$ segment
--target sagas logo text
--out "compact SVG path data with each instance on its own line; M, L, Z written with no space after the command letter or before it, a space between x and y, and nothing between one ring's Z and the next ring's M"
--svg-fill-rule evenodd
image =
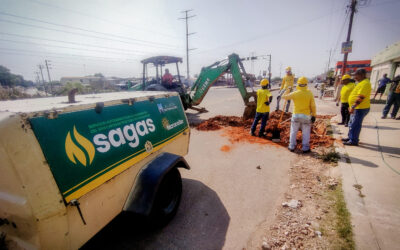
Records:
M73 127L72 131L68 131L65 141L65 149L67 157L72 163L77 164L78 162L85 166L91 165L97 151L100 153L107 153L112 147L117 148L123 145L128 144L131 148L135 148L139 146L141 137L145 136L156 131L156 128L152 119L148 118L147 119L126 125L122 127L109 130L107 133L99 133L93 136L92 142L79 133L75 126ZM151 143L148 141L146 148L147 151Z

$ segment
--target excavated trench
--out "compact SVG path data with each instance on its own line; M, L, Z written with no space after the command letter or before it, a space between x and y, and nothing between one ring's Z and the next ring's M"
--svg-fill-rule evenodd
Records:
M249 119L245 120L241 117L233 116L221 116L221 115L213 117L200 123L195 126L196 130L205 131L224 130L222 135L227 137L232 144L239 142L244 142L273 145L278 146L288 146L290 135L290 123L291 113L284 113L280 130L280 143L271 142L272 136L272 131L277 127L282 111L278 110L270 113L266 128L266 137L264 138L255 137L250 135L250 128L254 119ZM334 140L328 133L328 129L330 118L333 116L327 115L318 115L316 120L311 129L310 144L311 149L318 147L329 147L333 145ZM300 130L297 135L297 148L301 149L301 140L302 136ZM227 152L229 151L228 146L220 150ZM258 133L260 124L259 126L258 124L256 132Z

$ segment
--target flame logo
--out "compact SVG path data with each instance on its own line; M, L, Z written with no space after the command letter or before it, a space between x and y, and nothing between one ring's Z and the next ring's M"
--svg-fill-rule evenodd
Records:
M75 164L77 164L76 160L78 160L82 165L86 166L91 164L94 158L95 154L95 149L93 145L90 141L80 134L77 132L75 125L73 128L73 136L77 143L86 151L87 155L87 157L85 153L72 139L71 134L69 131L67 135L65 142L65 147L66 153L70 161L74 163Z

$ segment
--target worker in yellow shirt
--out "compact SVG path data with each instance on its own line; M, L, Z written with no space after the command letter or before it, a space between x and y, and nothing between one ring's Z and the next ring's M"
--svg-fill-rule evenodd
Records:
M268 86L269 82L267 79L263 79L260 83L261 87L262 88L257 90L257 105L256 114L253 123L251 127L251 135L255 137L255 131L259 121L260 121L261 118L261 126L258 135L259 137L263 137L268 118L269 118L270 106L269 106L272 100L272 95L268 89Z
M293 100L294 104L294 109L293 114L291 119L290 140L289 144L288 149L293 152L296 146L296 139L298 130L301 128L302 134L302 150L304 154L310 152L310 147L309 143L310 139L311 124L315 122L316 111L316 107L313 93L307 88L308 80L306 77L300 77L297 82L297 90L291 93L288 88L287 92L281 97L287 100Z
M348 127L349 119L350 119L349 106L348 100L351 93L355 86L355 84L353 78L352 80L350 75L346 74L342 76L341 82L343 86L342 87L340 92L341 110L342 122L338 124L341 125L345 125L345 127Z
M286 70L286 75L283 77L280 89L280 91L277 97L277 105L276 110L279 110L281 96L289 89L291 93L292 88L293 90L294 82L294 74L293 76L291 67L288 67L284 70ZM283 108L286 108L285 112L288 112L290 104L290 100L288 100L286 107Z
M349 96L348 102L350 107L349 109L350 115L349 127L348 138L341 139L343 140L345 145L354 146L358 146L359 141L359 137L361 130L363 121L365 117L368 113L370 109L371 84L368 78L366 78L366 69L359 69L355 72L354 77L358 83L351 92Z

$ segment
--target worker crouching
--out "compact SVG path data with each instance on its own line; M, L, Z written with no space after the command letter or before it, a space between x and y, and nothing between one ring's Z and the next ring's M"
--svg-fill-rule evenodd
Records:
M315 123L316 109L313 93L307 88L308 80L306 77L300 77L297 82L297 90L291 93L290 94L289 90L281 97L287 100L293 100L294 104L294 109L293 114L291 119L290 140L288 149L293 152L296 146L296 139L298 130L301 128L302 134L302 150L304 154L310 152L310 137L311 125L314 121Z
M255 137L255 131L259 121L260 121L261 118L261 124L258 136L260 137L264 136L264 133L268 118L269 118L270 107L269 106L272 100L272 96L269 90L267 89L269 82L267 79L263 79L260 83L261 87L261 89L257 90L257 106L256 113L251 129L251 135Z

